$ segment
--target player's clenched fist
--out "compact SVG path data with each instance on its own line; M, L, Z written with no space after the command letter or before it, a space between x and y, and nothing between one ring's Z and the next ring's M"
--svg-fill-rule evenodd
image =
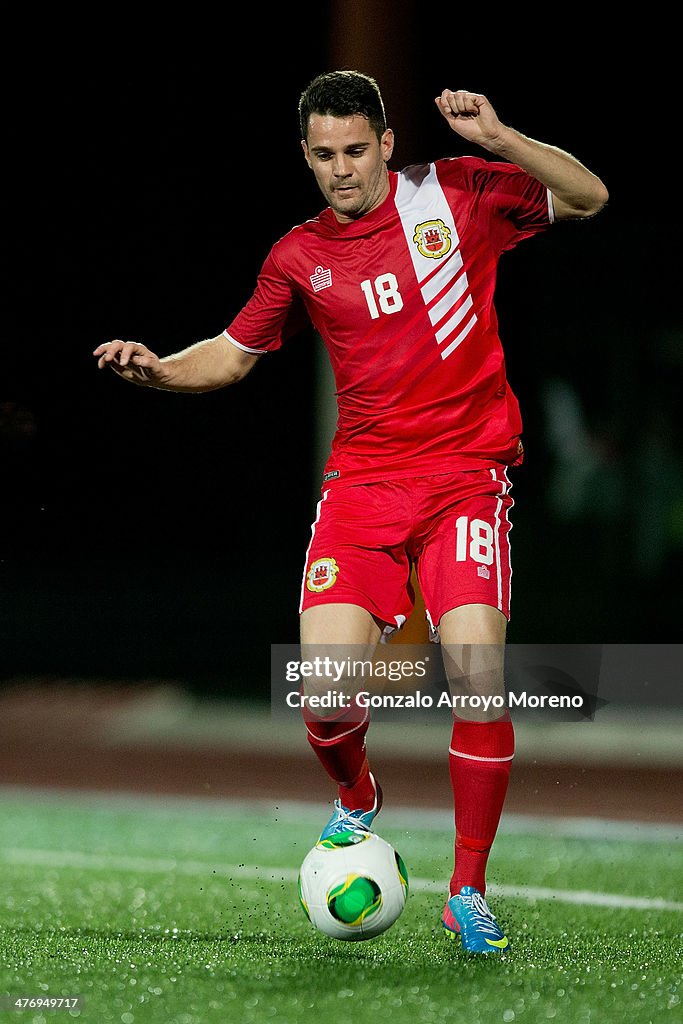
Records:
M120 340L115 340L98 346L92 354L99 359L97 364L100 369L109 365L120 376L133 383L144 385L159 381L164 377L159 357L145 346L135 342L127 342Z
M469 140L485 146L495 142L504 128L492 106L484 95L463 90L455 90L445 89L435 100L436 106L454 131Z

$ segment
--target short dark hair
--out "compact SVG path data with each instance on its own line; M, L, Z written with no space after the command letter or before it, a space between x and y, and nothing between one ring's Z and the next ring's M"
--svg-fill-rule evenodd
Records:
M324 116L345 117L360 115L367 118L379 141L387 127L384 107L380 91L375 79L359 71L343 70L323 73L316 77L302 93L299 102L299 118L302 139L307 139L310 115L317 114Z

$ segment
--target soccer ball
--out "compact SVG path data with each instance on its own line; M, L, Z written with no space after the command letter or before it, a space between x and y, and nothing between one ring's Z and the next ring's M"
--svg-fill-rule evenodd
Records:
M333 938L356 941L376 937L393 925L403 911L407 899L409 886L407 870L400 856L392 845L375 833L361 833L348 831L320 841L307 854L301 866L298 881L300 902L309 920L319 931Z

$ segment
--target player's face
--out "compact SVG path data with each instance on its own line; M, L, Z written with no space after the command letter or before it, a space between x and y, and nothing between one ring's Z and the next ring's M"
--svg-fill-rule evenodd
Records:
M367 118L360 115L341 118L312 114L309 120L308 138L302 142L306 159L324 196L340 221L347 222L357 219L377 207L389 194L389 181L387 165L393 150L393 132L388 128L379 141Z

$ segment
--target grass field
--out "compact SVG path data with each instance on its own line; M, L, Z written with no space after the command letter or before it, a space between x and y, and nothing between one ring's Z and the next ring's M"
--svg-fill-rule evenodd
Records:
M673 829L563 823L504 822L492 856L489 897L512 942L506 958L469 957L442 936L438 922L450 869L452 839L447 814L383 810L379 831L399 849L411 875L411 892L404 914L387 934L363 943L346 943L319 937L307 920L297 900L297 867L318 833L327 809L309 806L31 793L0 789L0 996L7 1008L16 997L82 996L83 1010L3 1009L0 1019L42 1024L52 1019L124 1024L247 1024L271 1021L290 1024L344 1018L358 1023L391 1020L392 1024L527 1022L625 1024L681 1020L683 857Z

